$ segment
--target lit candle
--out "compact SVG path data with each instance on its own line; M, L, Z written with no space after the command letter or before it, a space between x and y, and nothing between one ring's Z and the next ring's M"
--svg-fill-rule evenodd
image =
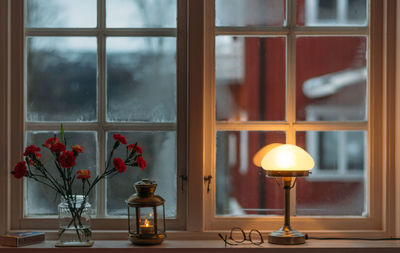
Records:
M144 234L153 234L154 230L154 229L153 225L150 224L148 220L149 219L145 219L144 224L140 225L141 231Z

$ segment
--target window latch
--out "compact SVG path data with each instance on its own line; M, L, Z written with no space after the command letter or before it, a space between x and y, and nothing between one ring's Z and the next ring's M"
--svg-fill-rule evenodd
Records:
M188 177L186 175L182 174L181 176L180 174L181 182L181 190L183 193L184 189L184 185L183 181L187 181Z
M208 193L210 191L210 187L212 176L210 175L206 177L204 177L204 181L208 181L207 190Z

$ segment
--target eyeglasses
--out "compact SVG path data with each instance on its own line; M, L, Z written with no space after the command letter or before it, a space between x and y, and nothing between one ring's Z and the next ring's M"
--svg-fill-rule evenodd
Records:
M247 239L246 233L239 227L233 227L230 232L229 238L226 234L224 237L221 233L218 234L221 239L225 242L225 247L228 245L238 245L244 243L247 241L255 245L260 245L265 242L264 241L262 235L258 230L254 229L250 230L249 234Z

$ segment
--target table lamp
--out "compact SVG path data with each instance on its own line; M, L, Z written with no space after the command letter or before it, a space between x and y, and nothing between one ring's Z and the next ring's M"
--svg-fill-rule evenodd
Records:
M290 224L290 189L294 187L298 176L299 177L308 176L311 170L314 166L313 158L303 149L297 146L289 144L276 145L274 142L272 149L265 147L263 149L268 151L261 161L261 167L265 170L268 177L282 177L283 182L285 205L285 215L284 224L281 229L271 233L268 236L268 243L281 244L289 245L305 243L305 236L304 234L293 229ZM292 185L292 177L296 178ZM279 186L281 184L276 180Z

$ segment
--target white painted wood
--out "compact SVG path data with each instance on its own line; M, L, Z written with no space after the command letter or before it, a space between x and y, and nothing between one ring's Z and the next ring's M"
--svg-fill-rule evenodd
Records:
M9 228L9 221L8 217L9 206L8 201L10 172L10 151L7 147L10 145L9 130L9 121L10 103L9 99L10 81L9 61L10 59L9 50L10 52L9 28L10 24L9 13L10 2L8 0L4 1L0 1L0 38L5 38L0 40L0 115L0 145L1 149L0 156L0 202L4 203L0 206L0 234L5 233Z

